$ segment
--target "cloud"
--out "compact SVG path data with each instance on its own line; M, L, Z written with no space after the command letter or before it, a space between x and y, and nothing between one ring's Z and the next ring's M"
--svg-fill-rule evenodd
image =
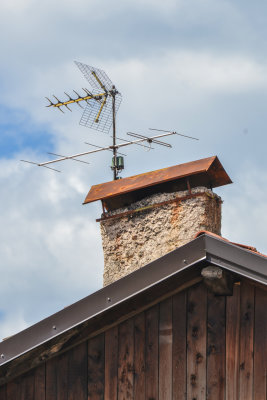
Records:
M267 5L254 6L240 0L234 3L226 0L168 0L164 2L158 0L94 1L82 0L70 1L2 0L0 4L1 62L0 70L1 108L1 135L5 148L0 164L1 206L0 222L1 282L0 300L5 314L1 319L1 335L6 336L48 315L101 287L103 262L99 226L94 222L101 212L100 205L80 205L91 185L113 179L109 168L111 156L103 153L84 158L92 164L86 167L70 161L58 165L62 174L20 163L20 159L43 161L48 159L47 150L64 155L78 153L87 149L84 140L103 146L111 142L109 137L79 126L80 108L64 115L44 106L48 104L44 97L54 95L64 99L64 91L78 90L87 84L72 60L81 61L105 70L124 96L117 120L118 134L123 137L128 130L149 134L148 127L176 130L200 138L200 142L174 137L169 140L175 148L171 151L161 148L145 153L133 147L127 151L125 176L217 154L236 184L219 190L225 200L224 209L223 233L232 240L252 244L267 252L265 241L265 178L267 171L265 149L267 61L265 48L266 24L264 20Z
M81 205L88 188L85 184L84 172L79 170L65 175L58 181L53 172L38 169L24 168L12 160L7 161L1 160L0 166L1 175L0 180L5 189L1 197L1 208L0 223L2 228L0 232L1 274L2 288L0 294L0 302L6 316L13 316L14 323L10 324L10 317L0 322L0 330L2 335L8 335L8 325L11 333L16 325L18 330L42 318L94 291L102 285L101 271L103 264L99 228L92 218L98 207L86 208ZM98 269L96 274L96 265Z
M0 319L0 341L3 339L7 339L8 337L13 335L24 329L28 326L21 313L16 310L15 313L9 314L6 316Z
M266 233L267 220L266 205L266 195L267 197L266 182L267 168L258 168L249 161L242 167L244 168L239 170L235 177L235 184L229 187L224 197L223 214L223 234L232 241L249 245L256 247L258 251L267 254Z

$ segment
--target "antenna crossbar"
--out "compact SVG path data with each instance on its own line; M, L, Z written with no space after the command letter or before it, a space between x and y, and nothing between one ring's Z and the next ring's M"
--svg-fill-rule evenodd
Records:
M33 162L26 160L19 160L22 162L33 164L37 166L41 166L45 168L53 170L57 172L62 172L58 170L50 167L45 166L35 162Z
M148 143L152 143L152 142L156 144L157 144L171 148L172 146L170 144L150 138L146 136L138 134L131 132L127 132L127 135L138 138L142 139L140 138L142 138L148 142Z
M186 135L176 132L172 132L180 136L195 140L200 140L197 138ZM157 131L162 132L170 132L172 131L159 129L153 128L149 128L149 130Z
M149 149L149 150L154 149L153 147L145 145L146 144L140 143L135 143L135 144L143 147ZM124 142L130 142L132 141L122 138L118 137L116 138Z
M90 165L90 163L83 160L79 160L74 158L72 158L72 160L78 162ZM53 155L60 157L64 157L65 156L56 153L48 152L48 154Z
M88 142L83 142L86 144L93 147L100 149L104 148L103 147L93 144L92 144ZM119 152L116 153L123 156L127 156L126 154ZM113 152L113 150L111 149L109 150Z
M149 137L143 136L145 137L136 140L118 144L100 148L93 150L80 153L68 156L64 156L57 159L52 160L41 163L37 163L29 161L21 160L21 161L30 163L43 167L48 165L66 160L70 160L79 157L91 154L102 151L111 150L113 151L118 149L122 147L125 147L129 145L141 143L145 141L149 143L153 142L157 144L159 144L157 140L153 140L156 139L176 134L175 132L170 132L162 134L151 137Z

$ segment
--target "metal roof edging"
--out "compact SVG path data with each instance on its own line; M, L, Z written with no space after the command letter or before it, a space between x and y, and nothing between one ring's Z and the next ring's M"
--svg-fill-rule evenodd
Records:
M218 239L208 235L205 235L207 259L210 263L226 269L244 277L267 286L267 261L266 257L234 244L223 240Z
M0 343L0 368L15 359L58 337L91 319L117 307L128 299L134 299L138 294L143 293L174 276L183 275L182 272L206 260L212 264L220 266L242 276L246 277L267 286L267 258L220 239L204 234L138 270L60 311Z
M206 259L204 243L204 238L200 237L145 266L142 268L107 286L54 314L47 318L1 342L0 343L0 367L45 343L59 336L98 315L116 306L130 298L134 297L176 274L181 272ZM167 263L166 268L162 268L162 262ZM153 274L151 274L151 268L153 268Z

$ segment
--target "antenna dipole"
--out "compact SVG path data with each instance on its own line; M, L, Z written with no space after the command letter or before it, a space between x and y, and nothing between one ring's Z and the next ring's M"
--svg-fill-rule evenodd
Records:
M165 133L151 137L143 136L145 135L133 134L140 138L133 141L128 141L124 143L120 143L115 145L115 150L113 145L111 146L104 147L93 150L80 153L68 156L63 156L57 159L52 160L41 163L37 163L24 160L20 161L31 163L36 165L40 167L46 167L51 164L59 162L66 160L70 160L75 159L79 157L107 150L117 151L119 148L124 147L135 144L139 144L143 142L147 142L148 144L152 143L169 147L173 147L169 144L158 140L159 138L166 137L172 135L179 135L184 136L174 131L172 132ZM132 137L133 133L127 133ZM197 138L191 138L197 140Z
M80 121L81 125L94 129L108 133L112 124L112 135L113 155L111 167L113 171L113 178L114 180L118 179L118 175L122 168L118 164L116 145L116 114L120 105L121 99L121 95L104 71L79 62L75 62L82 73L92 87L91 91L83 87L86 96L81 96L77 91L73 91L77 97L75 99L65 92L65 95L69 98L65 101L61 101L58 97L53 96L57 102L53 102L47 97L46 97L49 102L48 107L53 107L58 109L64 113L63 109L64 107L70 111L69 105L76 104L81 107L80 103L85 101L86 105Z

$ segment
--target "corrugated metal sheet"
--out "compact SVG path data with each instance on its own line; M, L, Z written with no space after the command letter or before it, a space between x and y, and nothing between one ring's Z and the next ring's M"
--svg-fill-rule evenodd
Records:
M216 187L228 184L232 182L228 175L225 171L217 156L207 158L203 159L178 165L138 175L92 186L83 204L85 204L99 200L104 200L124 195L131 192L138 191L142 189L166 183L166 182L175 181L192 176L194 176L195 182L197 179L197 175L201 176L200 183L202 185L206 183L209 186ZM203 175L205 175L205 179L203 181Z

